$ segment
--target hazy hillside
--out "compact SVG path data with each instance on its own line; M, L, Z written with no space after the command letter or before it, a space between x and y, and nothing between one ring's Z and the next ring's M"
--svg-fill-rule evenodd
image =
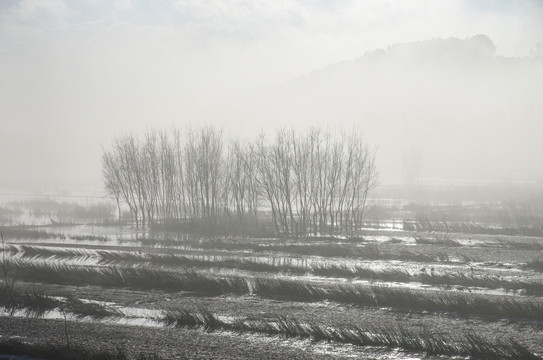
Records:
M449 38L394 45L367 53L355 60L338 63L296 78L280 87L273 96L275 116L280 119L291 119L296 123L305 123L310 120L334 126L356 124L366 131L368 139L379 146L379 166L385 178L403 178L402 155L420 147L423 160L421 178L447 177L522 180L543 177L543 166L535 159L543 153L542 132L543 57L508 58L495 56L495 46L489 38L482 34L466 39Z

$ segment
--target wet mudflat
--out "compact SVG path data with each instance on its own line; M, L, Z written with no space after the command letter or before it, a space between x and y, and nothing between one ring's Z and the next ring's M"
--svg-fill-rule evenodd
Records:
M21 339L28 342L66 342L66 331L72 343L95 347L121 345L136 353L143 351L158 353L165 358L255 358L317 358L374 358L385 359L473 357L500 358L537 358L543 354L543 274L539 265L543 238L396 231L362 232L354 237L310 237L286 239L272 238L204 237L135 231L87 226L38 228L31 234L14 229L2 250L9 261L9 272L19 292L36 292L63 301L75 296L82 302L92 302L116 311L98 317L72 313L61 305L40 315L4 310L1 317L2 339Z

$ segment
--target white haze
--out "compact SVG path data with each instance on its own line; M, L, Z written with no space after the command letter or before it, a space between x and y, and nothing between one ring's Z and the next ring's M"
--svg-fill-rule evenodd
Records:
M197 126L202 123L215 124L233 136L251 136L283 126L306 127L313 124L340 129L361 128L369 142L378 147L378 168L383 182L401 179L404 173L402 158L405 153L419 148L423 158L422 179L524 180L539 181L543 178L543 25L543 3L537 0L511 1L289 1L120 1L5 0L0 2L0 183L36 183L67 180L101 182L101 149L108 146L115 135L158 128Z

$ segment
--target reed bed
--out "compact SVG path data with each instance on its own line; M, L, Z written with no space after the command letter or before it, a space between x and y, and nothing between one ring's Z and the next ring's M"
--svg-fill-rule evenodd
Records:
M24 227L2 227L2 233L5 238L14 239L50 239L55 238L62 239L66 239L66 236L63 234L58 234L52 233L42 230L35 229Z
M58 300L33 290L25 292L10 288L0 287L0 306L6 309L8 312L13 313L16 311L23 311L28 316L41 316L46 312L58 308L62 303Z
M404 249L396 251L392 251L385 249L379 249L378 245L369 243L362 237L353 236L344 238L328 237L278 239L262 239L258 241L249 241L237 238L223 238L199 240L189 239L176 240L168 239L142 239L138 240L142 245L151 246L182 246L188 249L197 250L238 251L267 254L272 253L279 253L289 255L356 258L363 260L398 260L428 262L446 262L451 260L445 252L436 252L432 254L425 254L420 252Z
M525 295L543 296L543 284L536 282L528 282L520 280L503 280L497 276L485 275L473 276L458 272L454 273L434 274L423 273L413 277L422 283L431 285L442 286L457 286L476 287L488 289L502 289L506 291L519 291Z
M97 303L85 302L73 296L69 296L64 300L51 297L39 292L34 289L30 291L23 291L15 289L8 289L5 287L0 287L0 306L5 308L11 313L18 311L22 311L28 316L41 316L48 311L59 310L66 313L70 313L78 317L89 317L95 319L99 319L107 317L119 317L123 315L121 311L112 307Z
M15 358L18 354L20 359L30 359L67 360L71 360L75 359L82 360L162 360L163 358L157 353L141 353L134 355L130 354L127 350L121 347L114 349L91 349L82 346L71 344L42 343L38 344L31 344L22 342L15 340L2 340L0 343L0 357L3 358L2 355L6 355L8 359Z
M496 238L493 243L483 244L487 247L500 248L511 250L532 251L543 250L543 242L535 240L527 242L525 241L518 241L510 240L506 239Z
M388 250L383 250L374 244L367 244L363 246L327 243L321 244L259 244L227 244L214 242L210 243L187 244L188 248L201 249L228 250L241 250L259 253L278 253L294 255L330 257L339 257L364 260L395 260L412 261L432 263L433 262L447 262L451 259L446 253L438 252L431 254L425 254L420 252L402 249L396 252L392 252Z
M5 238L14 239L40 240L53 239L57 239L64 240L69 239L79 241L97 241L106 242L110 240L106 236L94 235L68 235L61 233L56 233L30 227L21 227L15 226L13 227L2 227L2 233Z
M523 360L542 359L527 348L514 340L491 341L474 334L468 334L452 339L448 336L434 333L416 331L398 326L385 326L342 328L335 328L316 323L303 323L294 318L277 315L271 315L272 320L245 320L241 318L237 318L232 321L223 321L204 307L193 313L183 309L171 310L167 312L163 320L166 325L171 326L190 328L200 328L210 331L222 330L238 332L246 332L298 338L310 338L315 341L328 341L351 344L359 346L382 346L392 348L400 348L407 351L416 352L422 352L432 355L453 355L468 356L480 359L508 359Z
M179 255L167 254L146 254L129 252L100 250L92 251L76 249L61 249L23 245L20 248L23 256L35 259L89 259L93 258L101 265L142 264L158 266L163 266L206 269L215 268L223 268L272 273L284 273L301 275L308 274L329 277L355 278L371 280L401 282L405 283L418 282L429 285L445 287L453 286L470 287L476 287L488 289L503 289L507 291L519 291L526 295L543 296L543 284L532 282L503 280L495 276L486 275L482 276L467 275L459 272L438 274L432 273L410 274L404 270L395 269L375 270L362 266L356 266L327 262L316 265L297 265L287 262L263 262L255 258L231 257L221 257L205 259L197 259ZM12 252L18 249L12 246Z
M391 307L406 311L417 310L453 313L467 315L479 315L503 318L521 318L533 320L543 320L543 299L468 293L427 291L392 287L340 284L325 285L315 284L305 281L276 278L246 278L238 276L219 277L208 274L191 271L174 272L161 269L108 267L100 268L24 262L12 263L18 277L25 280L68 285L95 285L107 287L122 287L143 290L184 291L213 296L227 294L243 295L252 294L267 298L277 298L301 301L329 301L360 306Z
M415 237L416 244L421 245L419 244L426 245L434 245L448 247L460 247L463 245L462 244L455 240L451 239L447 237L436 237L432 239L431 238L417 237L419 236Z
M77 317L90 317L94 319L100 319L108 317L122 317L123 315L122 311L110 306L92 302L85 302L73 296L68 296L64 302L60 307L66 312L73 313Z
M393 307L398 309L413 310L417 309L438 312L443 312L509 318L523 318L533 320L543 320L543 300L539 298L523 298L508 296L451 292L424 291L392 287L376 286L344 285L336 285L327 287L314 285L305 282L279 279L259 278L256 282L255 294L270 297L284 297L304 301L310 299L315 301L326 300L355 305L365 305L381 307Z
M511 227L503 226L497 227L469 222L431 221L427 219L421 219L414 221L403 221L403 230L409 231L428 232L464 233L469 234L494 235L519 236L531 236L538 237L543 236L543 226L538 225L528 226L519 226Z
M534 271L543 272L543 260L539 259L537 259L532 261L531 261L523 265L523 269L534 270Z
M222 278L207 276L189 270L178 272L146 268L142 267L138 268L102 267L73 266L61 264L39 263L32 263L20 261L14 261L11 266L15 269L16 277L24 280L67 285L94 285L108 287L123 287L141 290L149 290L153 289L169 291L182 291L204 293L211 295L217 295L229 293L240 294L249 294L249 285L246 279L239 277Z

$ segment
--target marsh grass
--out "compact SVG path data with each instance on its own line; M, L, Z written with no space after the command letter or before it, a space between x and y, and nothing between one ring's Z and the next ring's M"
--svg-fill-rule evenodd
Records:
M145 245L180 246L195 250L240 251L252 253L276 253L300 256L310 256L354 258L364 260L397 260L427 262L447 262L451 260L445 252L437 252L429 254L403 249L396 251L391 251L387 249L380 249L378 245L366 242L363 237L354 236L345 238L333 238L335 242L326 237L306 238L299 239L295 238L286 239L267 239L260 241L244 241L238 238L223 238L199 240L192 240L188 239L176 240L145 239L140 241Z
M284 271L302 273L308 272L298 267L287 265L283 267L277 265L260 262L254 259L239 257L235 258L211 257L208 259L200 259L180 255L168 254L147 254L124 252L97 251L97 255L99 258L98 263L104 265L117 265L121 263L130 264L146 264L162 266L182 267L191 268L224 268L246 270L260 272L273 272Z
M122 317L123 313L119 310L113 307L97 303L89 302L84 302L76 297L72 296L68 296L66 300L62 306L63 310L72 313L77 317L89 317L95 319L100 319L108 317Z
M161 266L175 266L191 268L225 268L269 273L310 274L320 276L356 278L389 281L405 282L416 281L406 271L394 269L377 271L361 266L351 266L329 262L316 265L295 265L287 260L267 263L262 262L254 258L235 257L230 258L218 256L203 260L180 255L166 254L147 254L117 251L105 251L101 250L93 251L74 249L60 249L22 245L20 250L24 257L35 259L78 259L95 257L98 264L102 265L139 264L145 264ZM19 251L14 246L11 251Z
M524 236L531 236L538 237L543 236L543 226L538 225L526 226L492 226L470 222L431 221L426 218L421 218L414 221L403 221L403 230L423 232L437 232L458 233L491 235Z
M367 244L364 246L356 246L343 244L341 245L327 243L329 244L311 244L307 245L285 244L280 244L262 245L252 249L256 252L277 252L298 255L305 255L326 257L335 257L354 258L364 260L396 260L426 262L446 262L450 260L448 255L444 253L424 254L419 252L403 249L397 252L386 251L381 249L374 244Z
M125 349L121 347L114 349L90 349L82 346L72 345L71 346L51 343L30 344L14 340L2 340L0 343L0 355L16 356L19 355L22 359L27 357L51 360L72 360L76 359L81 360L160 360L163 358L157 353L143 353L132 355Z
M446 312L467 315L478 315L502 318L521 318L533 320L543 320L543 299L468 293L427 291L393 287L341 284L323 285L310 283L306 281L275 278L246 278L238 276L220 277L192 271L173 272L159 269L110 267L106 268L84 267L38 263L15 262L13 266L17 268L17 272L23 280L70 285L95 285L107 287L121 287L144 290L183 291L212 296L228 294L243 295L252 294L267 298L274 298L313 302L326 300L344 304L360 306L392 307L404 311L416 310L421 311Z
M119 317L123 315L120 311L112 307L96 303L85 302L73 296L69 296L64 300L48 296L33 289L30 291L13 290L9 297L6 290L3 286L0 290L0 306L5 308L9 312L13 314L16 311L23 311L26 316L33 316L38 317L42 316L48 311L59 310L73 314L77 317L90 317L94 319L99 319L107 317Z
M534 271L543 272L543 260L539 259L537 259L532 261L531 261L523 265L523 269L534 270Z
M394 269L375 270L360 266L352 266L330 262L326 262L316 265L296 265L287 262L275 263L264 263L255 258L225 258L221 257L206 259L196 259L174 254L147 254L118 251L107 251L101 250L93 251L74 249L60 249L23 245L19 247L23 255L32 259L87 259L95 257L97 263L101 265L142 264L157 266L163 266L206 269L217 268L222 268L271 273L284 273L302 275L309 274L327 277L357 278L373 281L387 281L408 283L414 282L441 287L459 286L466 287L476 287L490 289L503 289L507 291L518 291L527 295L543 295L543 283L503 280L495 276L481 276L467 275L461 272L437 274L433 273L409 274L406 270ZM18 250L14 246L13 251Z
M532 251L543 250L543 242L534 240L529 242L523 241L518 241L499 238L496 238L493 243L482 244L487 247L501 248L511 250L523 250Z
M193 240L158 239L144 239L128 240L147 246L183 246L189 249L199 250L240 251L256 253L282 253L282 254L329 257L340 257L367 260L396 260L426 262L447 262L451 260L445 252L435 252L430 254L404 249L397 251L385 250L374 244L359 245L365 241L360 237L338 239L342 244L338 244L324 240L312 240L308 243L302 244L296 244L291 241L285 242L277 241L265 243L248 242L238 241L238 239L209 239L205 241ZM34 230L22 228L7 228L9 232L10 237L14 239L67 239L85 241L98 241L105 242L109 241L108 237L92 235L73 235L67 236L63 234L51 233L40 230Z
M495 241L478 243L477 246L487 248L498 248L502 249L524 251L539 250L543 250L543 243L536 240L530 241L511 240L507 239L497 238L493 240ZM436 236L433 238L415 236L416 245L433 245L445 247L464 247L461 243L446 236Z
M62 249L46 247L27 245L19 245L19 247L13 246L10 248L12 252L21 252L22 256L27 257L33 259L43 258L44 259L52 258L57 259L68 259L85 257L89 257L89 252L85 250L79 249Z
M431 238L427 238L416 236L415 238L416 244L434 245L448 247L460 247L463 245L462 244L448 237L436 237L432 239Z
M344 285L323 286L313 285L306 282L278 279L259 278L255 280L254 293L264 297L277 298L288 298L300 301L320 301L325 300L360 306L393 307L399 309L454 313L468 315L478 315L509 318L525 318L533 320L543 320L543 301L538 298L522 298L507 296L451 292L424 291L392 287L376 286Z
M3 227L3 233L6 238L13 239L41 240L52 239L57 239L64 240L69 239L77 241L97 241L106 242L110 240L106 236L92 235L68 235L61 233L51 232L30 227L14 226L9 227Z
M425 284L440 286L455 286L476 287L488 289L502 289L506 291L519 291L525 295L532 295L539 296L543 295L543 284L536 282L527 282L519 280L511 281L507 280L503 280L496 276L485 275L479 276L473 276L458 272L457 273L435 274L422 273L422 274L412 277L413 280L417 280Z
M60 306L61 302L53 298L38 292L34 289L29 292L25 292L14 289L15 290L7 290L4 286L0 290L0 306L6 308L10 313L14 313L16 311L23 311L28 316L42 316L45 312L53 310Z
M69 239L79 241L95 241L106 242L110 240L105 236L93 235L92 235L68 235Z
M312 266L310 268L310 273L318 276L333 277L358 278L361 279L376 280L400 282L408 282L412 281L411 277L407 271L396 269L374 270L360 266L349 266L344 264L326 263L325 264Z
M42 263L32 263L19 261L14 263L20 278L25 280L79 286L84 284L111 287L123 287L141 290L158 289L168 291L181 291L196 292L204 294L215 295L230 293L239 294L245 294L249 292L248 281L240 277L233 277L223 278L207 276L188 270L177 272L142 267L134 268L106 267L101 268Z
M270 320L246 320L239 318L227 322L222 320L204 307L195 312L188 311L184 309L170 310L165 315L163 321L167 326L194 328L201 328L207 331L225 330L229 331L257 333L299 338L310 338L315 341L330 341L361 346L382 346L392 348L400 348L407 351L423 352L433 355L457 355L474 357L478 359L513 359L517 360L540 359L527 348L513 340L499 341L490 341L474 334L469 334L453 339L440 334L425 332L420 332L397 326L385 326L342 328L335 328L316 323L303 323L292 317L272 315Z
M3 227L3 233L6 238L13 239L52 239L50 238L66 239L66 236L62 234L58 234L52 233L42 230L35 229L24 227Z

